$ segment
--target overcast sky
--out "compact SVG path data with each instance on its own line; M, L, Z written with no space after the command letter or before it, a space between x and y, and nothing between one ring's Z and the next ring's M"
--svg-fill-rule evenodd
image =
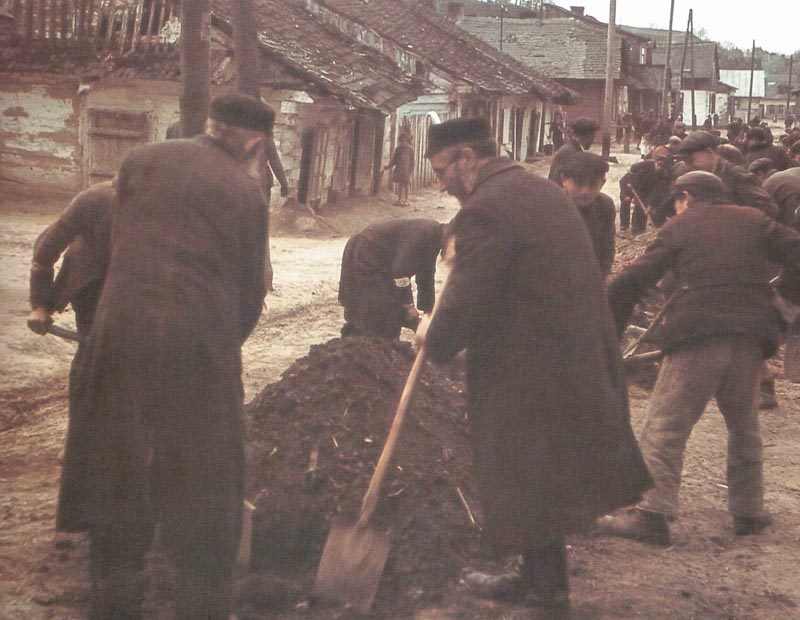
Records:
M787 55L800 50L800 3L796 0L758 0L752 3L740 3L733 0L675 0L673 30L682 33L686 30L689 9L693 9L694 31L705 29L709 40L721 43L729 42L742 49L750 49L754 38L757 45L768 51ZM642 27L669 28L670 0L616 0L616 24ZM572 5L585 6L586 13L604 22L608 23L610 0L555 0L555 4L565 7Z

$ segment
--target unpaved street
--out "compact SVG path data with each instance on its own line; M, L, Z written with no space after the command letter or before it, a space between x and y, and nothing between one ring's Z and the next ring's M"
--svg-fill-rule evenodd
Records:
M725 469L725 426L715 406L711 406L697 426L687 449L679 520L672 526L673 546L661 549L633 542L584 536L569 540L574 618L752 619L757 620L800 618L800 385L777 380L779 409L762 414L765 449L766 504L777 520L763 535L735 538L726 506ZM57 458L66 429L66 381L74 345L51 336L38 337L26 329L28 272L33 240L67 203L68 197L51 197L45 201L19 194L0 204L0 356L0 547L0 620L68 619L85 617L88 595L86 538L56 534L53 524L59 473ZM334 207L322 213L332 227L319 221L308 234L297 229L296 217L281 217L271 241L276 293L268 297L269 309L244 347L245 384L248 401L314 344L337 337L342 320L336 297L341 253L347 235L375 218L410 214L446 221L458 210L455 201L430 189L413 196L410 208L393 207L389 195L351 207ZM439 605L417 610L418 620L527 618L524 608L480 602L465 596L457 580ZM162 601L171 598L171 585L152 577L146 617L169 618ZM622 164L612 166L605 190L618 201L618 179L639 156L617 154ZM640 428L649 392L633 385L630 392L635 431ZM263 614L262 618L323 618L301 606ZM59 324L71 326L68 312L56 318ZM547 170L547 161L532 166L539 173ZM325 617L349 618L349 611ZM620 238L620 244L630 248L630 241ZM302 229L314 222L300 222Z

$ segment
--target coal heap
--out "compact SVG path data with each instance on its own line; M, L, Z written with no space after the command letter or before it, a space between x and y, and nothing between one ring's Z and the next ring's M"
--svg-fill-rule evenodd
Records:
M280 381L266 387L248 406L248 497L256 498L252 569L298 576L294 585L306 592L314 574L331 521L355 518L386 438L414 355L409 343L350 336L317 345L285 371ZM460 370L427 364L419 383L383 487L382 498L374 517L375 525L393 530L391 551L371 617L412 617L402 610L439 600L444 590L458 578L460 569L477 549L479 535L457 493L459 487L473 510L478 511L469 480L470 465L463 374Z

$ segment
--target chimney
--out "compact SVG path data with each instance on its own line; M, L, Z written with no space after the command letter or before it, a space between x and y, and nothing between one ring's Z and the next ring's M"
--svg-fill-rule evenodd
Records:
M581 6L571 5L570 7L570 11L575 14L580 16L584 16L585 7Z

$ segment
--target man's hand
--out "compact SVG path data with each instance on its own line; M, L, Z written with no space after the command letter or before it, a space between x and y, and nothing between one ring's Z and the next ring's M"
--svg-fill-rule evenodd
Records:
M410 321L420 316L420 314L416 307L412 304L404 305L406 312L406 321Z
M32 309L27 318L27 325L32 331L40 335L46 335L48 332L48 328L53 322L52 317L45 307L37 307Z

